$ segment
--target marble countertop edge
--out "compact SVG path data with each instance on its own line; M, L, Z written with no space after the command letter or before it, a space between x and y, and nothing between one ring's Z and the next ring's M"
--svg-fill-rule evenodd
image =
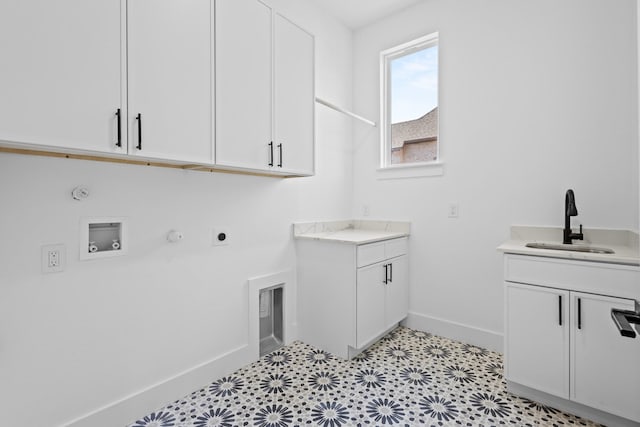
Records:
M293 232L294 238L299 239L320 240L351 244L361 244L372 243L380 241L410 236L410 222L374 220L358 220L321 221L315 222L293 223Z

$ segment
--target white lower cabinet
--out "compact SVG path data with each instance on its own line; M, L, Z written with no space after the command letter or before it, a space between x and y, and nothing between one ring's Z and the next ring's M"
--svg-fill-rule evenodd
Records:
M635 311L635 304L632 300L575 292L571 292L572 332L570 338L571 360L570 367L571 389L571 400L640 422L640 337L630 338L621 336L611 319L611 309L619 309L629 311Z
M623 337L612 318L612 310L637 311L640 271L637 267L570 261L564 264L556 260L541 261L535 257L508 255L505 260L505 374L509 388L513 383L554 396L638 423L640 419L640 337ZM622 424L620 419L605 424ZM601 281L607 275L611 276L611 280ZM585 416L594 417L589 412Z
M358 268L357 273L356 304L356 348L362 348L376 338L383 332L390 328L406 317L408 311L407 260L407 255L386 260L369 266Z
M504 373L508 379L550 394L565 398L569 398L569 326L568 322L569 292L551 288L515 284L507 282L506 328L505 353L507 360Z
M298 336L303 341L346 359L354 356L404 319L408 313L408 257L406 237L361 245L318 240L297 240L298 268Z

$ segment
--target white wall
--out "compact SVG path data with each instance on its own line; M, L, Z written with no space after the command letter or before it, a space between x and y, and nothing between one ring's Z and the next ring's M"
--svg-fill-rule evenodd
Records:
M247 278L295 268L295 256L290 224L301 219L350 217L352 188L351 122L319 106L317 114L317 176L309 178L283 179L183 171L159 168L0 154L0 407L0 426L53 426L69 422L227 353L247 347ZM292 19L316 35L317 65L317 92L342 104L351 103L352 35L346 28L316 9L300 7L295 0L273 1L275 5ZM130 249L127 256L100 260L78 261L80 218L87 216L124 216L129 218ZM40 245L52 243L65 243L68 255L65 272L45 275L40 272ZM226 247L211 247L211 228L221 225L230 227L232 244ZM91 190L90 198L80 203L71 199L70 191L81 183ZM178 244L168 244L164 238L170 229L182 230L186 238ZM134 416L143 416L159 404L152 399L148 407L140 407ZM136 420L117 413L117 426ZM163 404L182 396L174 391L159 401ZM244 353L231 363L241 366ZM216 378L201 378L200 386Z
M574 188L580 216L572 222L586 227L638 229L638 148L636 0L580 0L554 1L481 0L477 1L429 0L356 32L354 40L354 109L366 117L379 118L379 51L435 31L440 33L440 131L442 159L445 163L444 176L436 177L378 181L375 171L378 160L379 130L358 125L354 129L355 214L360 217L366 204L373 218L409 219L413 224L411 239L411 311L427 320L441 319L490 332L478 335L479 344L500 346L503 323L502 260L495 247L508 238L510 224L562 226L565 189ZM447 219L448 202L459 202L459 219Z

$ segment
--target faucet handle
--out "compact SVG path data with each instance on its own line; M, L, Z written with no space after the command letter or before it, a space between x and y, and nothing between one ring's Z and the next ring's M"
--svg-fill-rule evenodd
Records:
M579 234L582 234L583 233L582 224L580 224L579 227Z

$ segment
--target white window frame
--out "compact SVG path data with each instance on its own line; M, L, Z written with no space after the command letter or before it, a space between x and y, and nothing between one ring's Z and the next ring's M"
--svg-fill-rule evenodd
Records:
M391 98L388 94L390 90L390 64L392 60L431 47L439 45L439 33L435 32L380 52L380 74L381 78L380 93L380 109L381 113L380 126L380 158L378 172L378 179L388 179L427 176L438 176L443 174L443 164L441 156L440 128L438 124L437 158L433 161L396 164L391 164ZM438 70L438 109L440 94L440 70ZM440 64L440 49L438 49L438 64Z

